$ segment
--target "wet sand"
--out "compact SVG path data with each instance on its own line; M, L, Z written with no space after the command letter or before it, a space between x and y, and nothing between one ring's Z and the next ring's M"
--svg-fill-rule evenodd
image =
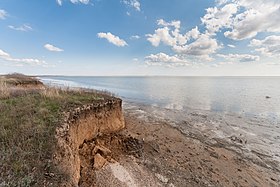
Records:
M149 123L134 116L128 113L125 114L127 129L122 133L128 134L139 139L143 139L145 143L143 154L143 158L139 158L140 163L152 171L161 175L168 179L168 184L172 184L175 186L261 186L280 186L279 172L256 164L242 155L228 149L221 145L217 145L211 146L204 143L198 139L191 138L182 133L168 124L161 122Z
M167 120L154 115L143 108L125 107L124 114L125 114L126 128L118 134L113 135L109 138L111 142L104 143L112 152L112 157L114 161L110 161L100 170L96 170L96 186L176 186L182 187L187 186L246 186L259 187L280 186L280 174L277 166L272 163L262 160L262 156L256 158L251 155L245 154L237 150L242 150L243 140L238 137L232 137L229 144L227 139L213 139L208 136L202 136L198 134L192 133L191 129L187 133ZM135 152L129 152L127 149L112 143L115 139L119 142L128 137L132 137L132 139L136 139ZM190 121L185 121L186 124L192 122Z

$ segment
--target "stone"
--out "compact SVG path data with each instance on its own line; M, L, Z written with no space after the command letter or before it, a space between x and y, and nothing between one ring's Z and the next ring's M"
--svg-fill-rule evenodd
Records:
M94 157L94 168L96 169L100 169L104 166L107 161L106 159L102 157L98 152Z
M107 148L101 145L96 145L98 146L95 146L92 152L93 156L94 155L99 152L103 155L106 156L110 155L111 154L111 150L110 150Z
M156 173L155 175L160 181L164 183L168 183L169 179L160 174Z

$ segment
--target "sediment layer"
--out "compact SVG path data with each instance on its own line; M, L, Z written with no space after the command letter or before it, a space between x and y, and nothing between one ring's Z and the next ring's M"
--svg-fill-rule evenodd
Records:
M125 124L123 115L122 110L122 101L116 98L112 98L107 100L101 101L97 103L86 105L65 113L65 117L64 122L58 129L57 127L56 135L58 143L57 154L53 157L58 166L65 173L69 176L69 180L66 181L65 186L78 186L80 178L80 170L81 162L79 154L79 149L83 144L84 142L88 142L94 139L99 136L116 132L124 128Z

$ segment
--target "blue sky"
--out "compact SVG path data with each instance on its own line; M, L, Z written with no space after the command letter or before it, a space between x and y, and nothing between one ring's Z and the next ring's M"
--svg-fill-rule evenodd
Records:
M90 0L31 0L27 1L9 0L0 0L0 74L15 72L28 74L91 75L173 75L190 76L257 75L280 75L280 0L211 0Z

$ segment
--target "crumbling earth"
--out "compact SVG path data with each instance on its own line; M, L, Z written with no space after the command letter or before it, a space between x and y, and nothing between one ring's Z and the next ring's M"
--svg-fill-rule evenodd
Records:
M280 186L280 180L278 172L255 164L238 154L223 147L210 146L203 143L196 139L187 137L178 130L163 122L148 123L144 120L138 119L126 112L125 116L126 124L126 129L116 134L105 135L83 144L80 148L81 168L81 177L79 185L83 187L94 186L133 186L178 186L182 187L187 186L257 186L261 187L266 186Z

